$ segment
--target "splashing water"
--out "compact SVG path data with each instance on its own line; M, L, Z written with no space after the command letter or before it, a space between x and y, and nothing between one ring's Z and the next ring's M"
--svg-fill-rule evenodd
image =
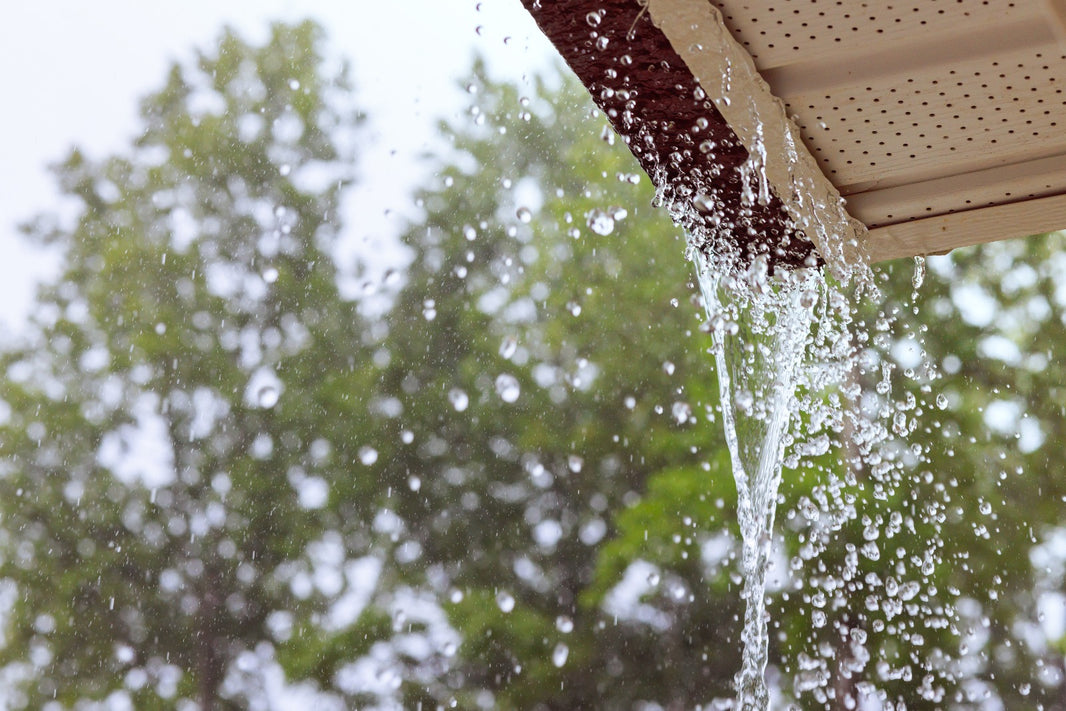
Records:
M742 667L735 680L740 708L765 709L770 702L764 676L769 653L765 599L766 582L783 457L790 425L797 374L808 340L814 303L811 296L824 284L818 271L809 268L771 278L764 257L757 258L745 272L734 277L697 251L694 259L714 345L724 426L738 495L738 519L742 540L743 598L745 602Z

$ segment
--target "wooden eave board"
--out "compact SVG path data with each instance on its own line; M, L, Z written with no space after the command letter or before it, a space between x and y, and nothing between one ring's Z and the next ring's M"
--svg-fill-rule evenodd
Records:
M1066 8L1064 0L772 0L712 0L727 30L785 109L802 144L826 181L845 198L848 211L869 228L866 247L873 260L934 253L969 244L1065 228L1063 206L1066 196ZM707 0L627 0L555 3L526 0L527 6L570 64L583 52L585 67L575 69L596 100L610 82L608 69L622 70L618 57L628 56L634 64L666 66L700 85L716 100L714 66L692 49L709 26L688 19L706 14ZM692 144L688 114L675 125L677 145ZM718 133L734 133L727 104L718 103ZM690 92L690 85L671 76L672 85L658 85L657 93ZM565 38L551 25L568 12L573 25ZM629 74L627 87L641 95L646 80ZM766 232L766 239L784 239L797 255L795 236ZM608 52L596 52L596 40L609 35ZM588 11L602 16L596 29L585 22ZM543 14L547 5L563 5L552 19ZM716 156L725 177L734 166ZM605 34L612 25L625 25L625 33ZM789 189L778 180L773 191L780 197ZM761 80L743 88L759 94ZM750 148L742 136L735 136L736 146ZM648 39L657 34L667 43Z

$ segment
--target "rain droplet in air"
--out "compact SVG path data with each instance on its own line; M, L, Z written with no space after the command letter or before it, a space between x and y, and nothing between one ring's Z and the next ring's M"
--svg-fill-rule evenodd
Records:
M518 398L520 394L520 385L516 377L510 374L504 373L496 377L495 384L495 388L498 395L505 403L514 403Z
M454 409L458 412L462 412L466 410L469 404L469 398L466 392L458 388L454 388L448 393L448 398Z
M912 279L912 285L915 290L919 290L924 282L926 271L926 261L924 256L916 256L914 259L914 263L915 267Z
M532 212L528 208L524 207L519 207L516 211L516 216L521 223L527 224L531 222L532 218Z
M573 621L569 616L561 615L556 618L555 626L556 624L556 629L564 634L568 634L572 632L574 627Z
M499 350L499 355L505 359L510 360L517 350L517 339L513 336L506 336L501 343Z
M272 284L276 282L278 278L279 274L278 270L274 267L270 267L263 271L262 277L265 283Z
M552 654L552 662L555 667L560 668L565 665L569 654L569 647L564 643L560 642L555 647Z
M568 466L571 472L576 473L581 472L584 462L583 458L577 455L569 455L568 460Z
M595 11L591 11L586 16L586 21L590 27L597 27L600 25L602 18L599 12Z
M280 394L278 388L272 385L266 385L258 389L256 395L256 399L259 406L266 409L273 408L278 402Z
M673 403L671 410L673 417L678 424L684 424L688 422L692 416L692 411L691 407L687 402L678 401Z
M513 596L506 592L502 591L497 594L496 599L497 604L500 610L505 613L510 613L515 608L515 600Z
M587 215L587 223L590 229L595 233L602 236L610 235L613 232L615 224L615 218L603 210L597 208L590 211Z
M359 449L358 455L362 464L368 466L373 465L378 459L379 454L378 454L377 450L369 446L364 446Z
M937 395L936 400L936 404L938 408L942 410L947 408L948 404L948 398L942 393Z

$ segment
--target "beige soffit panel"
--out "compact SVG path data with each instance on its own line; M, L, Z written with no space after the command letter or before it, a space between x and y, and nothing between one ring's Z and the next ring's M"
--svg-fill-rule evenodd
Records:
M812 157L847 201L850 212L869 227L869 250L874 260L938 252L970 244L1064 228L1063 204L1066 182L1066 0L888 0L859 2L842 0L714 0L733 37L747 50L773 94L783 101ZM706 0L660 0L665 5L684 6L705 4Z
M850 246L833 254L828 244L810 245L824 226L834 228L875 261L944 251L961 246L1066 228L1066 0L567 0L522 0L662 191L683 197L701 189L700 176L718 175L713 197L735 225L731 239L762 249L770 243L770 258L797 264L812 247L831 267L853 259ZM772 196L746 208L735 196L746 182L743 172L751 162L764 168ZM692 147L710 135L719 147L703 157ZM689 209L680 222L700 226L705 218ZM800 230L792 234L776 215L785 213ZM739 161L734 146L752 159Z

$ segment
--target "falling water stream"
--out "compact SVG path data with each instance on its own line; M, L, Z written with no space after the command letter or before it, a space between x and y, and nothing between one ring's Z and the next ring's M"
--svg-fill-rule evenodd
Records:
M713 339L724 425L738 497L738 519L742 540L743 597L745 602L742 667L735 680L740 708L766 709L770 700L764 678L768 652L768 636L765 606L766 574L770 558L773 528L784 452L790 428L797 375L806 347L821 277L814 269L800 269L771 279L765 258L759 258L741 275L728 275L699 254L694 261Z
M704 7L702 18L688 18L672 31L682 34L699 29L700 42L681 50L701 80L701 86L747 147L748 160L738 168L744 204L769 204L772 182L794 229L810 238L825 265L773 269L766 253L749 260L735 256L735 235L699 232L706 220L683 219L695 209L713 225L729 224L727 215L716 215L713 179L692 199L666 200L668 209L685 224L698 225L689 242L707 317L704 329L712 332L723 423L737 492L738 523L741 535L744 613L742 667L735 678L736 709L764 711L771 703L765 677L769 644L766 604L766 578L773 548L773 533L783 463L791 447L791 457L828 451L826 432L803 431L797 387L808 393L801 406L809 410L835 406L819 403L818 391L841 390L854 365L850 328L855 295L872 285L862 248L866 229L849 216L834 188L829 187L811 158L797 149L801 141L781 102L767 92L747 54L732 51L733 40L717 10ZM834 400L837 412L822 412L817 419L841 422L847 396ZM818 447L802 440L812 434Z

